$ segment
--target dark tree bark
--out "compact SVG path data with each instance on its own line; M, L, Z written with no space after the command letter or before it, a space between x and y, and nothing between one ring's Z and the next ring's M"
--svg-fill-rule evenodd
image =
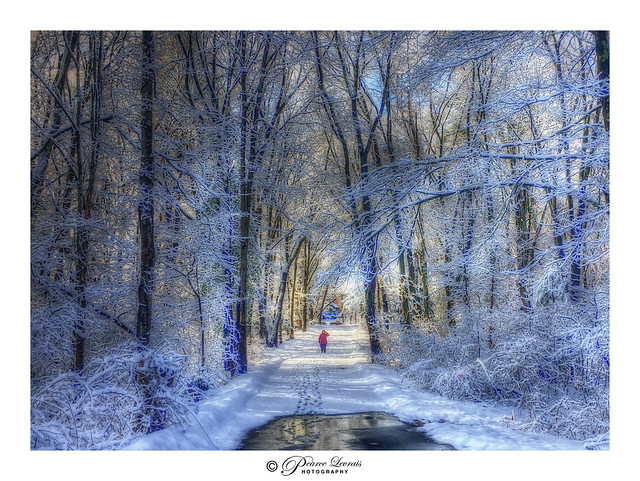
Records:
M294 329L295 327L295 319L296 297L296 288L298 273L298 261L296 256L296 260L294 260L294 270L291 284L290 295L291 295L289 304L290 310L290 320L289 320L291 328Z
M83 161L80 130L80 111L82 103L80 97L80 82L79 73L80 69L76 69L77 74L76 87L78 91L76 123L74 130L74 137L73 146L76 155L77 209L80 216L85 220L91 219L92 202L95 185L95 177L100 146L100 125L102 86L102 65L103 35L100 31L91 35L90 39L91 53L91 78L86 81L90 91L90 146L89 163L85 177L85 167ZM75 369L79 371L84 367L85 345L85 335L84 315L87 305L86 290L87 280L89 273L89 233L87 225L81 224L76 230L77 270L77 286L80 308L80 315L74 330Z
M594 31L594 35L596 42L596 54L598 74L600 80L606 83L606 92L601 99L601 105L605 130L609 131L609 80L610 76L609 65L610 56L609 51L609 31Z
M274 319L274 328L266 344L270 347L277 347L277 336L279 335L281 327L283 314L283 306L289 274L291 266L296 260L305 238L302 237L297 240L291 254L287 252L285 261L285 265L281 273L278 293L279 293L277 301L275 318Z
M140 235L140 279L138 287L138 306L136 335L140 343L144 346L149 345L152 317L153 273L155 262L154 202L153 197L154 171L153 140L153 115L155 80L154 57L154 33L146 30L143 34L143 70L141 91L142 101L141 136L141 161L139 177L140 195L140 200L138 208L138 219Z
M248 61L247 57L246 32L239 32L240 64L241 135L240 182L240 258L239 262L240 280L236 310L236 331L238 350L238 360L232 362L231 373L235 375L246 372L247 366L247 340L248 318L247 300L248 290L250 217L251 213L251 184L248 164L250 160L250 155L248 141L248 122L249 108L247 76Z
M311 243L307 240L305 240L303 247L302 282L302 290L301 297L302 295L301 318L303 332L307 332L308 316L308 306L309 288L314 271L311 265L312 260L311 253Z

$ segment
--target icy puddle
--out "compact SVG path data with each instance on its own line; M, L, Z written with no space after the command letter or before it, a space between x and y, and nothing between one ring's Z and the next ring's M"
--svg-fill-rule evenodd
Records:
M413 427L386 413L369 412L355 414L323 415L311 414L282 417L274 420L248 433L238 449L243 450L409 450L454 450L452 446L438 443L428 438Z

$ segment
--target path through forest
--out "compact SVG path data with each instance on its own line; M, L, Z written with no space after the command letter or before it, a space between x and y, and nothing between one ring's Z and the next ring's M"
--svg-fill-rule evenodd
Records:
M511 409L486 406L480 403L452 401L435 394L413 388L401 379L396 372L383 366L371 364L366 329L359 325L325 326L330 333L327 354L321 354L317 339L322 327L313 325L307 332L296 332L295 338L285 342L276 349L265 349L263 357L250 368L249 373L239 376L209 395L200 404L197 420L186 432L177 427L172 427L135 440L128 449L236 449L248 431L281 416L300 414L330 414L372 412L388 412L407 422L417 420L425 424L419 429L438 442L450 444L459 449L582 449L579 443L558 437L528 433L514 428L516 422L510 420L513 413Z

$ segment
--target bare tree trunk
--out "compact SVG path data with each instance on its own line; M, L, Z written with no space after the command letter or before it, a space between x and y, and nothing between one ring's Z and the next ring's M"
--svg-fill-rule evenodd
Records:
M290 292L291 296L290 301L290 324L292 331L295 327L295 318L296 296L296 286L298 265L297 256L294 262L294 269Z
M281 328L283 307L290 267L297 257L305 237L301 237L296 243L291 254L287 254L286 263L284 268L281 274L279 290L279 294L276 306L276 312L274 322L274 329L267 344L270 347L277 347L277 337Z
M529 193L525 187L521 187L518 191L515 201L515 223L517 231L517 265L519 273L518 284L519 297L522 305L522 309L526 312L531 312L532 307L529 297L528 288L525 280L529 277L527 270L533 259L533 254L531 234L533 227L533 215L531 201Z
M84 189L85 178L80 137L80 111L82 103L80 96L80 69L76 69L77 107L73 146L76 158L77 204L78 213L85 221L91 218L92 201L95 183L95 175L100 147L99 136L102 87L102 60L103 34L99 32L93 34L90 40L92 71L93 75L89 82L90 94L90 151L86 191ZM75 369L80 370L84 367L85 341L86 332L83 318L87 306L86 287L89 270L88 254L89 244L89 234L87 225L80 224L76 230L77 270L77 285L80 307L80 313L74 331Z
M398 251L399 283L399 295L402 311L402 324L406 326L411 326L411 317L409 299L409 288L405 262L406 256L405 241L402 232L401 222L397 212L394 216L394 222L396 238L396 242Z
M235 375L246 372L247 366L247 346L248 314L247 304L248 286L250 220L252 187L250 180L249 167L250 155L247 137L249 108L247 86L247 74L248 62L246 50L246 32L239 32L240 60L241 129L240 188L240 259L239 263L240 281L237 304L236 323L236 330L238 350L238 358L237 363L233 362L231 373Z
M609 43L609 31L594 31L594 35L596 43L596 54L598 74L600 81L607 82L606 93L601 99L601 104L603 119L603 123L607 132L610 129L609 124L609 89L608 84L610 75L609 64L610 60Z
M305 240L304 245L303 279L302 300L302 328L303 332L307 331L308 318L309 294L309 286L311 279L311 243L307 240Z
M152 318L153 270L155 265L154 220L154 204L153 195L154 173L153 140L153 114L155 81L154 60L154 33L146 30L143 34L143 74L141 90L142 98L141 143L141 163L139 179L140 191L140 200L138 208L138 218L140 234L140 281L138 287L138 307L136 335L140 343L144 346L149 345Z
M417 220L418 232L420 237L419 248L417 253L418 257L418 270L420 275L422 291L422 309L424 318L432 322L433 320L433 312L428 285L428 267L426 243L422 221L421 211L419 209L417 215L418 216Z
M138 286L138 305L136 329L136 337L143 352L150 343L152 322L152 309L155 257L154 206L153 112L154 104L155 77L154 56L154 33L144 30L142 40L142 76L141 95L142 99L141 126L141 160L139 174L140 199L138 206L138 221L140 237L140 278ZM136 381L142 392L143 405L134 429L151 432L161 428L161 412L153 406L157 386L149 368L142 359L136 374Z
M206 362L205 339L206 334L205 331L205 321L203 309L202 298L200 291L200 283L198 269L198 263L196 259L194 259L195 281L195 286L192 285L192 289L197 300L200 326L200 368L203 373ZM189 282L191 285L191 281L189 278Z
M322 320L323 311L325 306L326 299L328 292L329 287L325 285L325 290L318 311L318 322L320 323Z
M86 287L88 272L88 257L87 252L89 243L88 238L87 226L80 223L76 229L76 288L78 292L78 298L80 309L74 327L74 354L76 371L80 371L84 366L85 336L86 335L84 317L87 304L86 293ZM73 132L70 156L76 159L77 210L80 217L87 219L89 212L85 212L84 191L84 179L80 128L81 106L81 88L80 69L76 69L76 114L75 119L76 123ZM79 55L76 54L76 63L80 62Z

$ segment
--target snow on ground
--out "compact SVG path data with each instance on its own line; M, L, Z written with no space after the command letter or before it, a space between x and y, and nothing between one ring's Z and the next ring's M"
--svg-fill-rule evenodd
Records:
M327 353L321 355L317 339L322 327L313 325L306 333L296 332L296 338L283 343L276 349L267 349L262 360L249 368L248 374L237 377L201 400L195 422L186 431L174 426L134 440L126 449L133 450L235 450L248 431L281 416L296 414L332 414L376 411L390 413L405 421L419 420L425 423L420 429L437 442L451 444L458 450L582 450L579 442L553 436L532 434L508 427L505 420L513 415L511 408L500 408L472 402L453 401L438 395L413 388L402 382L396 371L370 362L367 331L364 327L356 325L324 326L330 333Z

